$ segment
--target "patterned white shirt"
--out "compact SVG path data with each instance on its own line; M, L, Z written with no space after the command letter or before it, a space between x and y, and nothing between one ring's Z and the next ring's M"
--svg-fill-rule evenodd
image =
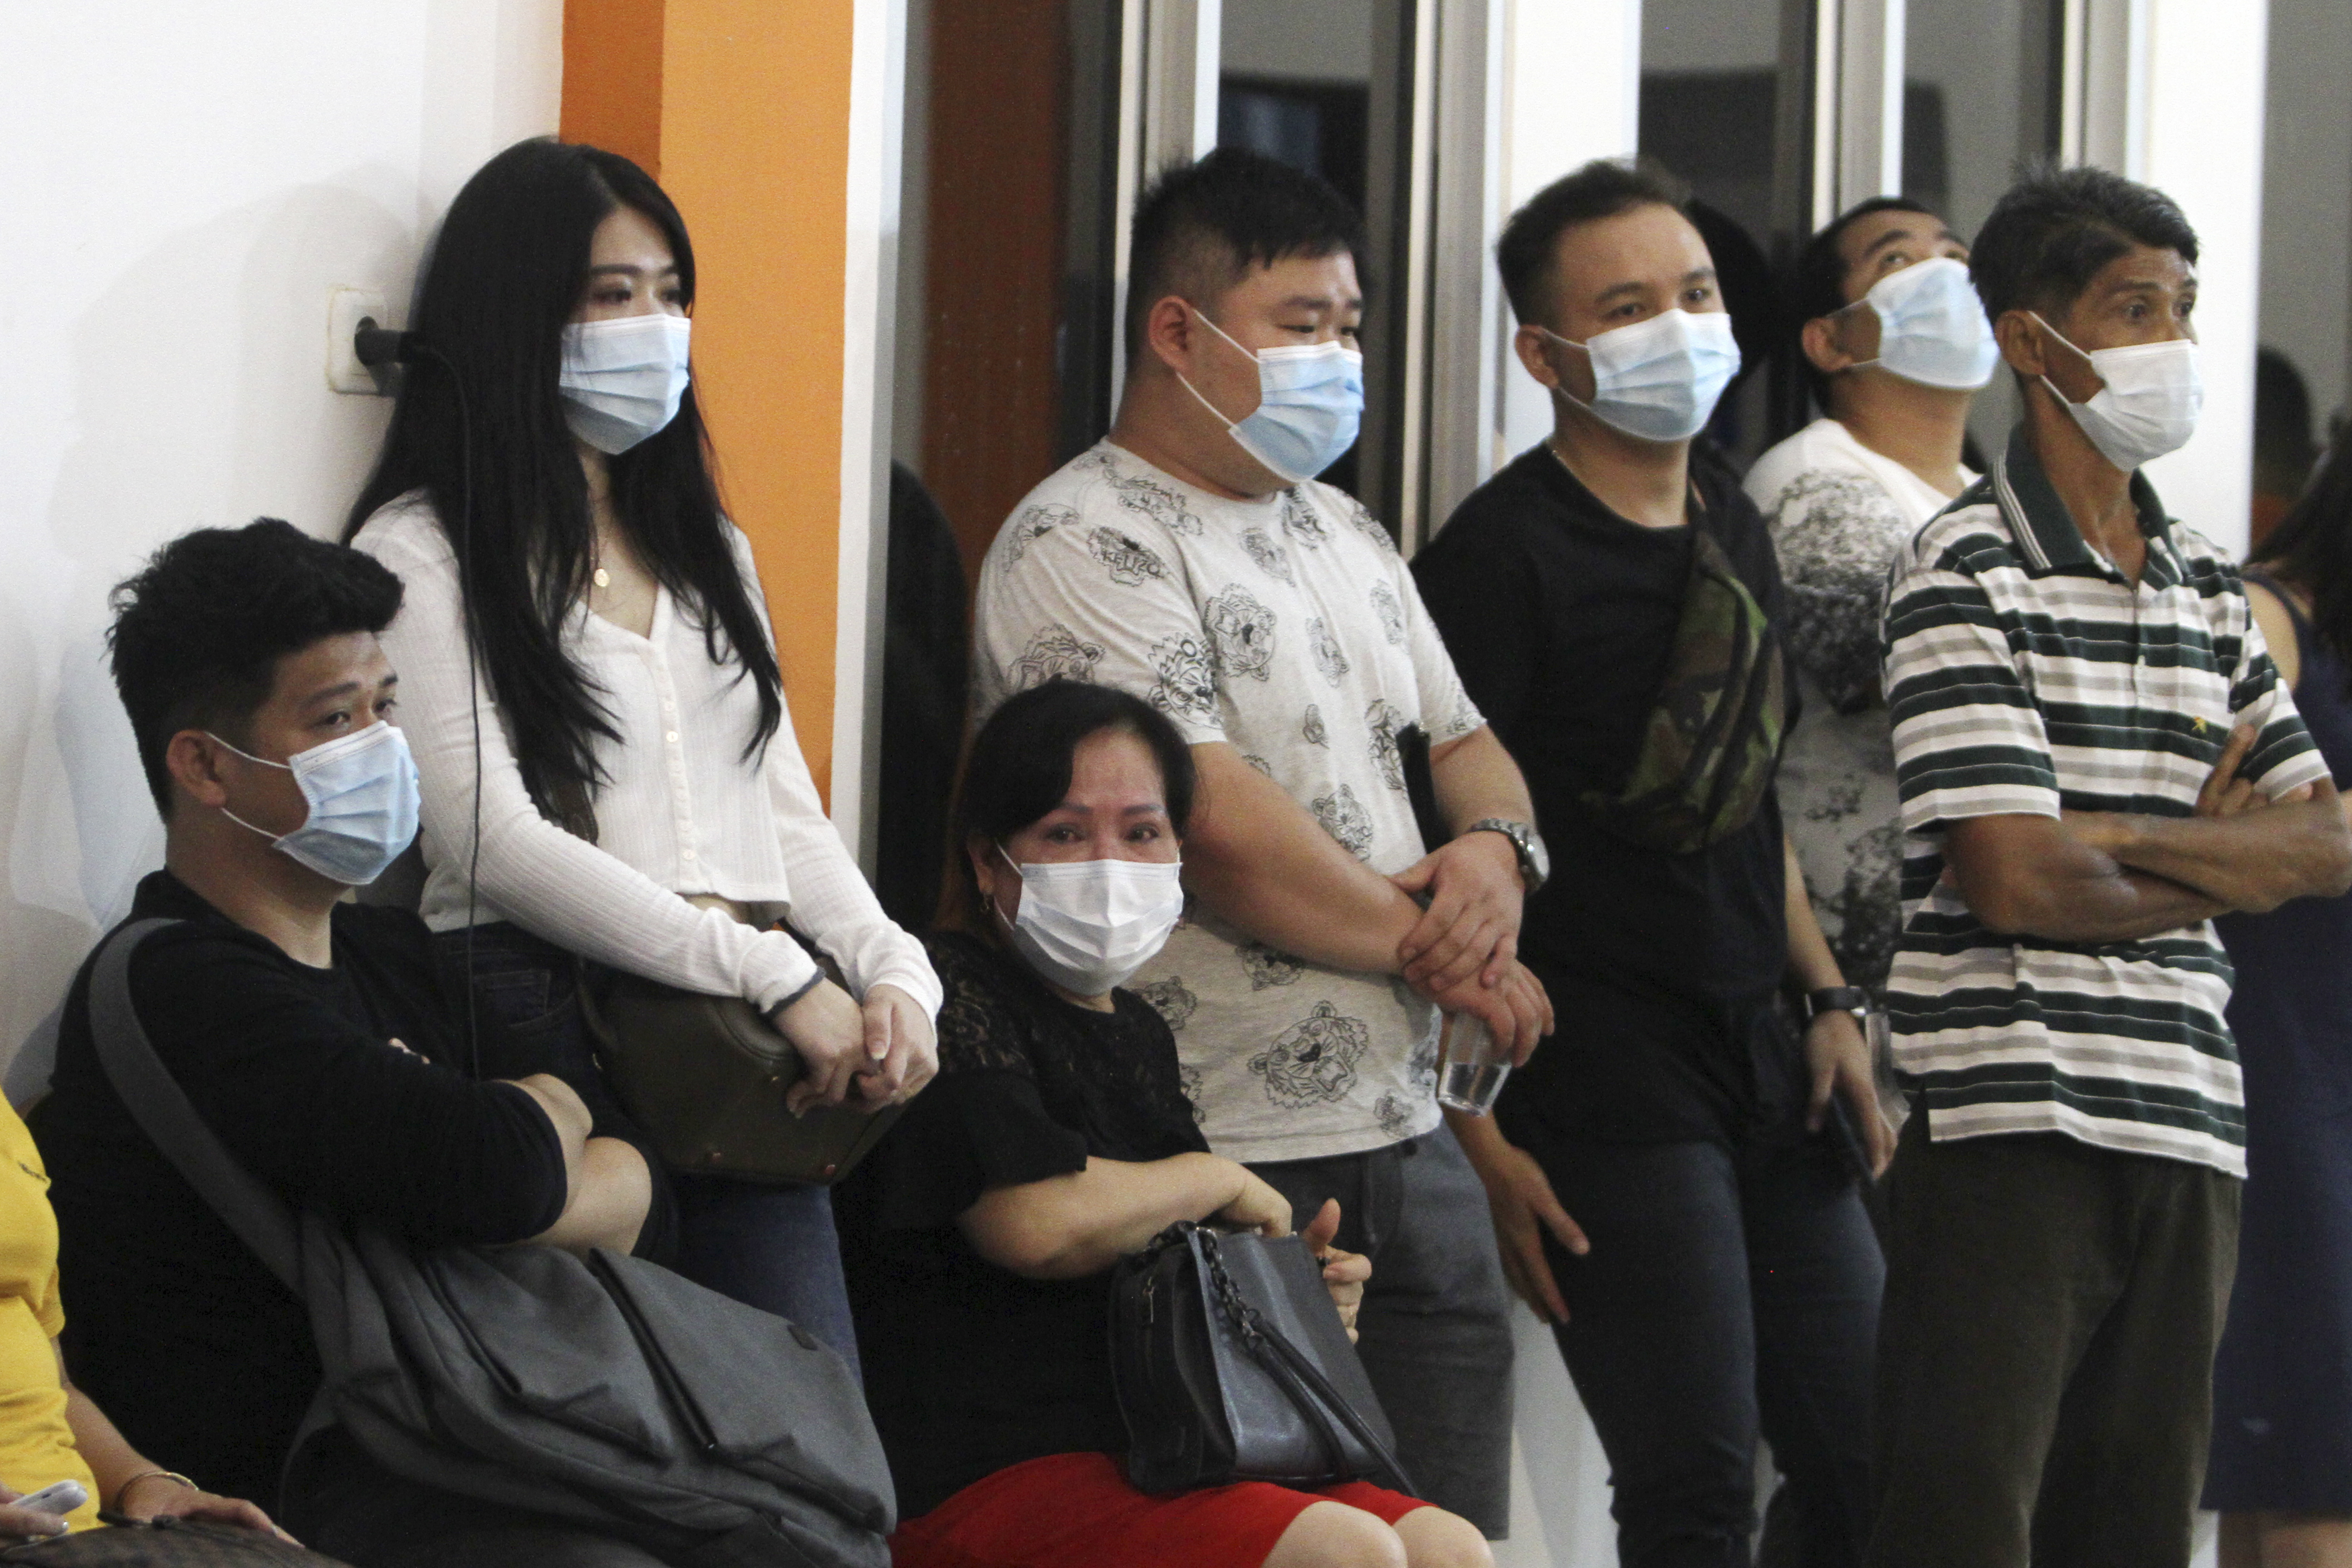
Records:
M1823 416L1761 455L1743 486L1768 520L1787 593L1784 630L1796 665L1803 712L1787 738L1777 781L1786 826L1805 876L1814 912L1848 982L1882 993L1900 922L1901 814L1888 716L1880 685L1881 625L1891 567L1914 535L1950 500L1909 469L1864 446L1840 422Z
M1151 700L1192 744L1226 741L1303 805L1339 843L1382 875L1404 870L1425 854L1406 793L1396 735L1418 723L1436 746L1482 727L1402 560L1376 520L1343 491L1312 481L1255 500L1228 500L1187 485L1107 441L1075 458L1029 493L997 536L982 571L975 615L975 722L1013 693L1059 676L1117 685ZM1364 1151L1430 1131L1435 1125L1436 1010L1391 976L1324 969L1248 939L1196 904L1161 953L1132 983L1176 1031L1186 1086L1213 1148L1241 1160L1301 1160Z

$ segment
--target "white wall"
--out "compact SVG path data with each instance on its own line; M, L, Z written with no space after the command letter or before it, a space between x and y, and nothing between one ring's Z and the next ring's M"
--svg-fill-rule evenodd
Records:
M1513 0L1505 46L1501 211L1506 217L1550 183L1595 158L1630 155L1637 149L1639 83L1646 29L1674 37L1673 56L1681 68L1704 68L1743 57L1754 39L1727 26L1718 37L1698 26L1713 0L1679 0L1671 9L1641 0ZM1498 311L1492 351L1500 380L1498 465L1546 437L1553 425L1549 395L1524 371L1508 347L1514 326L1506 305ZM1661 53L1654 37L1650 55Z
M2147 472L2170 511L2226 548L2242 551L2249 536L2253 365L2260 268L2267 15L2265 6L2205 0L2149 0L2145 166L2120 171L2164 190L2177 201L2200 237L2198 324L2206 400L2197 434L2186 447L2148 466Z
M419 245L458 185L488 155L519 137L554 131L560 105L562 0L219 0L186 6L131 0L0 0L0 179L10 285L0 298L0 936L10 981L0 994L0 1061L49 1015L94 934L123 911L135 879L159 863L161 836L102 658L106 591L156 545L188 528L278 514L322 535L335 532L374 452L389 404L328 391L323 377L328 289L338 284L382 288L403 320Z

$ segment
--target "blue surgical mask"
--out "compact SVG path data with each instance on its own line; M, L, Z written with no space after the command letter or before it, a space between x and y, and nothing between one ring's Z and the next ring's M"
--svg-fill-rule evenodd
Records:
M1293 484L1312 479L1334 464L1357 440L1364 401L1362 354L1337 342L1272 348L1251 353L1202 312L1199 318L1236 351L1253 358L1259 367L1261 399L1257 411L1226 427L1237 444L1266 468ZM1185 378L1180 377L1190 391L1222 421L1225 417Z
M1539 326L1537 330L1552 341L1589 355L1594 375L1595 395L1584 405L1559 387L1552 390L1564 400L1584 407L1612 427L1640 439L1666 444L1689 439L1702 430L1742 362L1727 312L1691 313L1677 308L1625 326L1600 332L1580 344Z
M1965 264L1953 258L1938 258L1912 265L1882 279L1868 290L1863 302L1876 313L1880 325L1878 358L1859 363L1854 368L1872 363L1901 378L1925 385L1953 390L1975 390L1989 383L1999 362L1999 347Z
M298 753L283 764L250 755L214 734L211 738L247 762L291 772L310 808L304 824L285 835L272 835L222 808L230 820L271 839L276 848L324 878L353 887L373 883L417 836L420 804L417 773L403 731L387 722L381 722Z
M623 452L666 427L675 416L689 380L690 321L684 317L661 312L570 324L564 329L559 384L568 424L577 437L609 456Z

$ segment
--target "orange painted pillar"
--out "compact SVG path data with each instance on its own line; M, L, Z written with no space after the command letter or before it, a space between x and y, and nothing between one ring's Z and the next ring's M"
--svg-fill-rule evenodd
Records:
M698 268L694 343L698 398L710 427L725 506L751 541L766 593L798 740L820 789L830 793L841 489L848 158L854 0L566 0L562 135L624 152L655 174L680 209L693 240Z

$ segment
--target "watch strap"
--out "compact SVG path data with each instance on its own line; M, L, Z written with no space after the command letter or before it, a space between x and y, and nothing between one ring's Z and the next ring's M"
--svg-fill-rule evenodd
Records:
M1832 1010L1851 1012L1858 1016L1868 1013L1870 1005L1867 992L1857 986L1843 985L1817 989L1808 993L1808 1020Z
M1465 834L1484 831L1496 833L1505 837L1511 846L1521 870L1526 891L1531 895L1546 879L1544 869L1538 866L1529 842L1534 830L1530 825L1501 817L1487 817L1473 822L1463 830Z

